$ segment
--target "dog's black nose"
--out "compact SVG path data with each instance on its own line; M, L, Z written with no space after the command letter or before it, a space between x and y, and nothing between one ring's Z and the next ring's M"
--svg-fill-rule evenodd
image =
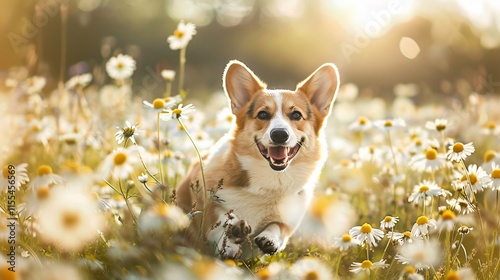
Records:
M278 129L272 129L270 133L271 138L273 142L281 144L286 142L288 140L289 136L288 132L284 129L280 129L276 128Z

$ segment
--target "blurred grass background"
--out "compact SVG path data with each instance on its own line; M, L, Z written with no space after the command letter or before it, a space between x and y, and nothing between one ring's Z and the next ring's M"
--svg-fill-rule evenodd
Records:
M415 83L430 91L420 99L443 93L453 94L455 90L446 83L466 79L474 92L483 93L500 86L500 9L500 2L493 0L470 1L466 0L452 1L445 0L433 1L401 0L380 1L366 0L351 1L345 0L77 0L26 0L20 1L0 0L0 52L2 56L0 68L3 77L12 66L28 65L30 75L43 75L49 78L48 88L55 88L60 69L61 33L61 18L58 8L54 11L49 8L59 2L69 3L66 77L85 72L91 72L116 52L128 53L138 61L137 70L134 76L134 84L141 83L143 77L167 68L177 70L178 52L170 50L166 41L180 19L196 23L198 31L187 51L187 89L191 97L201 97L221 90L221 77L224 66L231 58L243 61L273 88L291 88L319 65L325 62L335 62L340 69L342 83L354 83L363 89L362 94L376 94L388 97L396 83ZM407 58L399 43L403 37L410 37L418 47L416 58ZM165 87L159 85L149 90L153 95L160 94Z

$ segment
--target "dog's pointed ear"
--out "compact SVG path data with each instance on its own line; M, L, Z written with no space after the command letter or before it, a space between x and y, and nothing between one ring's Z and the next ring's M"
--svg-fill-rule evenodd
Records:
M257 91L265 89L266 85L244 64L241 61L233 60L227 64L223 77L223 83L224 89L231 102L231 108L233 113L236 114L243 108Z
M323 119L330 114L332 106L337 94L339 86L339 76L337 68L333 63L326 63L321 66L302 82L298 84L297 91L303 91L309 99L312 105L314 105Z

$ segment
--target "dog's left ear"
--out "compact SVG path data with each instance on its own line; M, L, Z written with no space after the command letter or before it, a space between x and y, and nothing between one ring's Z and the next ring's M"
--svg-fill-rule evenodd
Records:
M305 80L297 85L297 91L301 91L306 94L310 101L317 109L323 119L330 114L332 106L337 94L339 86L339 76L337 68L333 63L326 63L321 66L315 71Z

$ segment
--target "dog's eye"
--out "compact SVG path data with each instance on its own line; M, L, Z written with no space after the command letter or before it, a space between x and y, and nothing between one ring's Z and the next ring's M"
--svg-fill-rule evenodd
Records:
M299 111L295 111L291 113L290 118L292 120L300 120L302 119L302 115Z
M261 111L257 114L257 118L261 120L269 120L271 118L269 113L265 111Z

